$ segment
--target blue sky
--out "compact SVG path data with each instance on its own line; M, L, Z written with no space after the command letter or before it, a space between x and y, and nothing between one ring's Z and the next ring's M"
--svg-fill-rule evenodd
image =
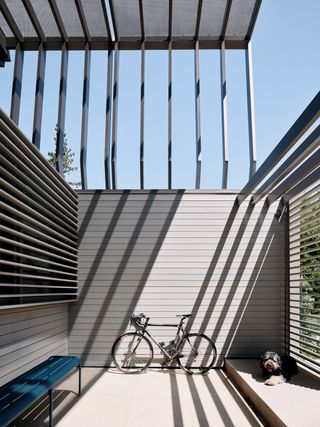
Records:
M319 90L320 56L319 52L320 30L319 22L320 4L319 0L263 0L252 40L257 141L257 157L259 166ZM167 188L167 52L146 51L145 110L145 188ZM194 188L195 178L195 122L194 99L194 55L192 51L175 51L173 55L173 188ZM139 117L140 53L132 52L121 52L120 63L119 117L118 140L118 188L139 188ZM221 189L222 171L222 156L219 51L200 51L202 151L203 155L201 188ZM240 189L248 179L249 161L244 51L227 51L227 80L229 136L229 189ZM90 188L103 188L104 121L106 82L106 52L97 51L92 53L88 154L88 180ZM80 146L83 52L69 52L66 128L69 145L75 153L78 164ZM41 151L46 156L53 147L54 130L57 119L60 53L48 51L46 72L45 95ZM33 109L37 56L36 52L26 52L25 58L20 126L30 139L32 133ZM13 61L0 71L0 106L9 114L13 65ZM79 176L79 171L69 178L76 180Z

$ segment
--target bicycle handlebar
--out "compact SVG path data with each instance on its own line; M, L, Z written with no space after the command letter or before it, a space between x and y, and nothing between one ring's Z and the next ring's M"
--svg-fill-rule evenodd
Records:
M144 313L140 313L138 314L132 314L131 317L131 324L133 323L136 328L139 329L145 329L150 319L151 318L147 317Z

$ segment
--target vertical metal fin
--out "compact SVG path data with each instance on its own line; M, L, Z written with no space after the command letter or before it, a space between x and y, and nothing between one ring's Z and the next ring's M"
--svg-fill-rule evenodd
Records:
M113 50L110 48L108 51L107 79L107 83L106 106L106 113L105 136L105 146L104 161L105 181L105 185L106 189L111 189L111 168L110 159L111 137L111 129L112 101L111 103L112 80L113 74L112 76L113 58Z
M221 82L221 100L222 122L222 131L223 153L223 170L222 185L222 189L226 189L228 180L228 161L229 163L228 154L228 135L227 112L227 99L226 76L225 51L225 43L223 40L221 44L220 55L220 60Z
M88 122L89 104L90 82L91 53L89 43L86 43L85 49L84 64L83 92L82 111L81 137L80 158L80 167L81 177L82 189L87 189L87 151L88 129Z
M198 189L200 188L201 174L201 163L202 159L201 146L201 133L200 110L200 80L199 57L199 42L198 39L195 43L195 105L196 127L196 181L195 188Z
M140 188L144 190L144 101L145 79L145 43L143 40L141 47L141 80L140 103Z
M64 146L65 124L66 101L67 87L67 82L68 60L68 50L65 42L62 47L61 56L60 86L59 89L59 101L58 114L56 144L56 170L63 176L63 160Z
M168 189L172 189L172 42L170 39L168 50Z
M249 41L248 46L245 52L246 62L246 71L247 93L248 117L249 145L250 161L249 179L253 176L256 171L256 165L257 161L256 156L256 138L255 119L254 98L253 77L252 58L252 54L251 41Z
M22 76L23 72L24 52L21 48L19 42L16 47L15 57L14 70L13 81L12 92L11 105L10 116L13 121L18 125L19 125L20 104L21 100Z
M46 51L42 42L39 47L38 57L37 74L35 97L34 115L33 126L32 141L35 146L40 150L41 133L42 117L43 105L44 87L45 77L46 55Z
M115 54L114 67L114 71L113 94L113 104L112 127L112 138L111 155L112 177L112 188L117 190L117 176L116 165L117 143L117 137L118 115L118 102L119 80L119 55L118 42L116 42L114 50Z

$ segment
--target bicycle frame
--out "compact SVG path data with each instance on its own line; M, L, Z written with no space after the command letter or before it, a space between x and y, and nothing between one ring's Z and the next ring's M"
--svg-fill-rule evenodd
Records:
M185 319L183 316L178 324L153 324L149 323L149 318L146 319L144 326L142 330L137 332L141 337L145 335L158 347L161 352L166 358L168 363L177 357L177 351L176 347L182 337L186 334L183 326ZM158 327L170 327L177 328L177 332L173 341L175 353L171 355L165 350L161 344L157 342L147 330L147 326ZM137 342L136 349L140 343L141 339Z

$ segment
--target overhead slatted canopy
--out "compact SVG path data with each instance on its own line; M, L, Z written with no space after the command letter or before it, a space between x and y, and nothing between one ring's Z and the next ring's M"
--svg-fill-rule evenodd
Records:
M140 49L142 40L146 41L146 48L166 48L169 40L173 41L173 48L189 48L196 39L200 39L200 47L219 48L222 40L226 41L226 48L245 48L250 39L262 0L0 0L0 30L4 35L7 49L15 48L18 42L26 50L38 49L41 42L45 42L47 49L59 49L66 41L69 49L84 49L86 43L90 41L91 49L104 49L114 42L119 40L119 49Z

